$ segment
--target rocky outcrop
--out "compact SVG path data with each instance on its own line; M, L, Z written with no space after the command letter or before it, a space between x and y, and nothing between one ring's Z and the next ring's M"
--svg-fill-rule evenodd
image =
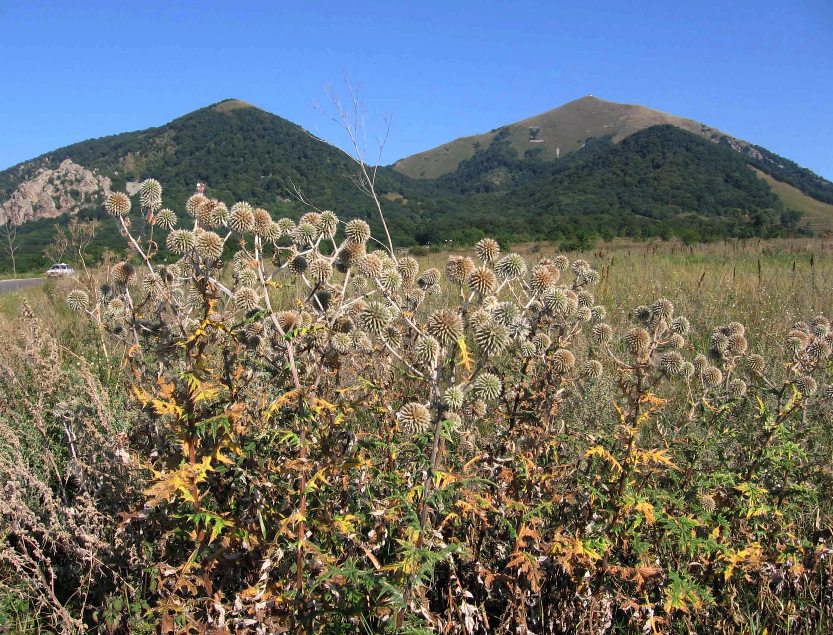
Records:
M0 224L5 224L9 218L14 226L33 220L56 217L66 213L74 214L81 210L101 205L105 197L111 193L110 179L71 161L67 158L54 169L44 168L37 171L34 176L20 183L8 198L0 204Z

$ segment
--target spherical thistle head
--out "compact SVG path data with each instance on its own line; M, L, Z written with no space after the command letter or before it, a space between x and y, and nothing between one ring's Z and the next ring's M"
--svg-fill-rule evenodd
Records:
M426 366L434 366L439 358L441 350L439 342L433 336L428 335L419 337L414 346L414 357L418 364Z
M396 269L385 269L379 277L379 284L382 289L389 293L397 291L402 287L403 283L402 277Z
M451 410L459 410L463 405L465 397L465 392L462 386L450 386L443 394L443 404Z
M502 383L500 379L492 373L486 372L478 376L473 383L472 388L474 395L480 399L487 401L495 400L499 397L502 390Z
M735 399L741 398L745 396L747 392L747 384L742 380L737 378L730 381L728 388L728 392L731 397Z
M206 231L199 234L196 238L194 246L196 253L205 260L217 260L222 256L224 245L223 239L216 233L210 231Z
M568 303L568 298L563 289L549 288L543 293L543 299L544 305L547 309L557 313L562 313L567 309Z
M517 350L522 358L527 359L534 357L538 352L537 348L531 340L525 338L520 340L517 344Z
M601 276L599 272L593 269L589 269L582 272L577 278L577 283L582 284L595 284L599 282L601 278Z
M478 259L485 264L492 264L497 260L500 254L500 248L498 242L490 238L483 238L475 244L475 253Z
M693 361L693 365L697 373L701 373L706 366L708 366L708 359L705 355L701 354L697 354Z
M556 268L547 266L539 265L534 266L530 274L530 287L534 293L538 294L542 293L548 288L556 284L560 276L560 272Z
M259 236L264 237L267 235L270 226L273 221L268 211L261 208L257 208L253 210L253 232Z
M509 346L510 340L509 333L506 327L494 321L489 321L474 329L474 338L482 355L487 358L498 355L502 352Z
M276 319L281 329L285 332L291 332L301 327L301 316L295 311L285 310L283 311L279 311L276 315Z
M359 320L363 328L368 332L375 335L381 335L391 319L390 313L387 306L377 301L370 301L359 315Z
M218 201L211 199L207 199L197 208L196 217L201 227L212 227L215 225L214 220L214 209L218 203Z
M370 253L362 256L357 260L356 267L360 273L368 278L375 278L382 273L382 261L376 253Z
M289 271L297 275L300 275L306 272L309 264L307 257L300 254L295 256L289 261L288 266Z
M141 282L141 289L144 295L149 298L157 298L161 294L164 287L162 279L160 275L156 273L148 273L143 276Z
M699 493L698 496L698 501L701 506L705 512L709 513L713 513L716 508L716 502L715 498L711 495L707 493Z
M166 241L166 247L173 253L182 256L187 254L194 248L195 240L193 232L182 229L174 229L168 235Z
M746 360L749 370L754 373L760 374L765 370L766 364L765 359L763 356L756 354L752 354L747 357Z
M811 375L804 375L794 379L794 386L805 398L813 395L817 392L818 386L816 381Z
M404 405L397 413L397 417L400 427L405 434L410 435L421 434L427 432L431 424L431 420L430 411L422 404L415 402L411 402Z
M326 258L318 257L309 261L308 265L307 272L311 280L316 283L321 284L325 283L331 276L333 272L333 268L330 262Z
M297 225L291 236L292 241L297 245L303 247L312 245L315 241L318 233L316 227L311 223L306 223L302 222Z
M634 327L628 331L625 337L625 342L628 352L634 355L643 355L647 350L650 344L651 339L649 334L644 328L638 327Z
M685 361L681 354L676 349L662 354L659 363L660 370L666 375L670 377L680 376L683 374Z
M456 311L446 308L442 308L433 312L428 318L426 322L426 329L429 334L436 338L439 343L443 346L447 346L460 338L463 334L464 325L461 317Z
M791 352L796 353L804 349L804 348L809 342L809 336L804 330L794 329L787 334L787 347Z
M360 219L351 219L345 226L345 237L348 242L355 244L364 244L370 239L371 233L368 223Z
M170 231L177 223L177 218L174 212L171 209L165 208L159 211L155 216L154 221L157 226Z
M208 200L206 196L202 194L193 194L186 202L186 211L190 216L195 217L197 214L199 207L207 200Z
M582 288L577 294L578 303L580 307L588 307L592 308L595 303L595 299L592 293Z
M577 276L582 274L591 268L589 263L585 260L581 259L577 259L572 263L570 267L573 274Z
M351 332L351 336L353 341L353 345L357 352L365 354L370 353L374 350L374 345L368 334L358 329Z
M588 380L594 380L600 378L603 373L603 365L597 360L588 360L583 366L581 372L582 377Z
M740 322L734 321L727 324L726 327L727 335L736 335L745 336L745 327Z
M74 312L80 313L86 310L89 305L89 296L86 291L79 289L73 289L67 294L66 301L67 306Z
M472 415L481 418L486 415L488 410L488 406L483 399L476 399L471 403L470 407Z
M326 239L329 239L335 236L338 226L338 216L332 211L326 210L319 215L317 223L315 225L320 236Z
M413 308L417 307L425 300L426 294L424 290L417 288L412 288L407 291L405 295L407 302L411 304Z
M806 348L807 357L814 362L819 362L825 360L830 357L833 348L829 342L824 339L815 339L808 344Z
M592 311L589 307L583 306L579 306L576 311L576 319L582 322L588 322L592 320L593 315Z
M537 352L543 352L547 350L551 345L552 341L549 335L543 332L539 332L534 335L531 341L535 346Z
M465 283L469 275L477 269L476 265L472 259L468 257L458 256L450 256L446 266L446 275L453 283L461 285Z
M330 341L330 345L335 352L342 355L346 354L351 350L353 343L352 337L346 333L337 333L332 334Z
M130 283L135 275L135 268L129 262L119 262L113 266L112 271L113 280L117 284L124 286Z
M728 352L729 348L729 336L719 330L715 330L711 335L710 341L712 349L718 353L721 354Z
M569 259L564 255L559 254L553 259L553 263L556 268L561 271L564 271L568 269L570 265Z
M706 366L701 372L701 377L704 387L709 388L719 385L723 379L723 375L721 370L714 366Z
M252 207L248 203L242 202L238 202L233 205L229 213L228 226L237 233L244 233L252 231L254 224L254 216Z
M407 284L412 284L415 280L419 271L419 265L417 260L411 256L404 256L399 261L397 265L397 269L402 277L404 282Z
M257 308L259 303L259 297L257 292L252 287L242 287L235 292L233 299L235 307L241 312L246 313Z
M572 370L575 365L576 359L573 353L566 349L558 349L552 356L552 366L555 371L560 374L565 374Z
M830 321L825 316L819 315L810 319L810 330L816 337L823 338L827 336L830 332Z
M655 323L661 321L668 323L672 320L675 307L671 301L665 298L660 298L654 302L651 308L651 318Z
M366 254L366 246L363 244L356 244L346 241L337 253L335 267L344 274L352 267L357 266L359 262Z
M672 333L666 342L665 346L670 349L682 349L685 345L685 338L678 333Z
M646 324L650 322L652 314L651 307L644 305L640 305L635 309L634 314L634 319L638 321Z
M516 253L510 253L499 259L495 264L494 268L497 275L501 280L511 280L524 277L527 271L527 266L523 257Z
M745 353L748 347L748 343L744 335L738 333L734 333L728 336L727 349L729 353L737 355Z
M513 321L521 316L521 310L516 304L510 301L503 302L500 302L493 306L491 310L492 319L500 324L508 327Z
M208 220L208 224L215 227L222 226L227 224L230 216L230 212L226 204L218 200L214 200L209 219Z
M110 214L114 216L121 217L125 216L130 212L131 206L131 201L127 194L120 192L114 192L107 197L105 201L105 210Z
M417 282L421 288L425 289L439 283L441 276L440 271L435 268L429 268L422 273Z
M682 316L678 316L671 321L670 328L673 332L682 336L686 336L690 330L690 323L688 319Z
M482 296L492 293L496 287L497 283L497 277L491 269L484 268L471 272L468 276L466 282L470 290Z
M258 274L256 270L247 266L240 270L237 276L238 284L241 286L253 287L259 284Z

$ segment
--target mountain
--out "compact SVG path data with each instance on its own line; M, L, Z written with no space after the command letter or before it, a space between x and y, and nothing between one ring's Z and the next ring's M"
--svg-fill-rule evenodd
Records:
M543 114L473 137L468 137L378 168L377 188L396 244L403 245L469 244L488 234L506 242L526 240L582 241L600 236L681 237L687 240L706 240L727 236L768 236L833 229L833 184L790 161L703 124L639 106L631 106L585 97ZM198 110L162 126L85 141L59 149L0 172L0 224L11 219L25 248L20 251L18 269L37 269L45 263L42 251L72 216L102 221L92 252L123 249L123 241L102 208L103 198L112 191L136 192L142 179L153 177L163 183L166 205L179 211L199 180L208 184L207 194L230 203L244 199L279 216L299 217L306 209L294 195L300 191L319 208L333 209L344 218L361 217L376 225L378 218L368 198L355 187L356 166L351 157L293 123L240 100L229 99ZM9 268L0 251L0 270Z

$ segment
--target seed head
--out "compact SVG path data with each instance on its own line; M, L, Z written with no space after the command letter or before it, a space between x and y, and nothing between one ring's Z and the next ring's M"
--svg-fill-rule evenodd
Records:
M722 382L723 378L722 372L717 368L713 366L706 366L701 372L701 376L704 387L708 388L716 386Z
M510 253L499 259L495 265L495 272L500 279L505 280L511 280L522 277L526 274L527 268L525 260L518 254L514 253Z
M269 228L272 222L272 218L267 210L261 208L253 209L253 229L254 233L262 237L266 236L269 230Z
M365 244L369 239L371 234L369 225L364 221L360 219L353 219L348 222L345 227L345 236L348 242L355 244Z
M761 374L764 370L766 365L764 357L760 355L756 354L752 354L747 357L747 363L750 370L754 373Z
M688 319L684 317L680 316L673 319L671 323L670 327L673 332L678 334L682 336L686 336L690 329L690 323Z
M289 261L288 266L289 270L296 275L300 275L306 272L308 267L309 263L306 256L299 254L294 257Z
M73 312L80 313L86 310L89 305L89 297L86 291L79 289L74 289L67 294L66 301L67 305Z
M480 418L484 417L487 413L488 407L486 403L483 399L477 399L472 402L470 407L473 415Z
M166 208L159 211L155 218L155 224L166 230L172 229L177 224L177 218L175 214L172 210Z
M498 355L506 349L510 343L509 332L504 326L494 321L488 321L474 330L474 338L479 348L482 355L487 358Z
M530 276L530 286L534 292L538 294L542 293L557 282L561 273L554 267L539 264L533 267Z
M419 271L419 265L417 260L410 256L405 256L398 261L397 269L402 277L405 284L411 284L414 282Z
M418 285L422 288L427 288L439 283L441 275L438 269L434 268L430 268L425 270L418 280Z
M672 319L674 311L674 304L669 300L665 298L660 298L654 302L651 308L651 318L656 322L663 321L667 323Z
M353 339L348 333L337 333L339 332L333 334L330 340L330 344L334 351L340 354L345 354L349 352L353 344Z
M634 327L627 332L625 339L625 343L628 350L631 354L640 356L647 352L647 350L650 344L650 336L644 328L638 327Z
M813 395L817 392L818 386L816 381L811 375L805 375L797 378L794 382L795 387L805 398Z
M326 258L318 257L310 261L308 265L308 273L311 279L316 283L321 284L327 281L333 273L333 268L330 262Z
M214 260L219 259L222 255L224 246L223 239L216 233L210 231L206 231L199 234L196 238L194 246L197 254L202 258L206 260Z
M745 336L745 328L740 322L734 321L726 325L727 335L736 335Z
M701 373L706 366L708 366L708 359L704 354L699 354L695 356L693 361L693 365L697 373Z
M570 351L566 349L559 349L552 355L552 362L553 368L557 373L562 374L568 373L574 367L576 360L574 354Z
M557 255L553 260L554 266L560 271L565 271L570 265L569 261L567 257L563 255Z
M663 353L660 359L660 368L663 373L670 377L679 376L683 373L685 361L682 356L678 351L674 350Z
M463 322L460 316L456 311L446 308L442 308L433 312L427 320L426 325L428 333L437 339L442 346L447 346L458 339L463 335Z
M595 380L602 376L603 372L603 365L597 360L588 360L581 369L581 374L583 378L590 380Z
M422 404L415 402L411 402L404 405L397 414L398 421L403 432L409 435L420 434L425 432L430 428L431 418L429 410Z
M414 355L417 362L422 365L429 366L434 366L439 358L441 348L439 342L433 336L427 335L417 340L414 347Z
M128 214L131 208L131 202L127 194L120 192L115 192L108 196L105 202L105 208L108 213L114 216L122 217Z
M242 287L236 291L233 298L235 307L240 311L246 313L253 310L258 307L259 299L257 292L250 287Z
M532 342L535 346L537 352L543 352L547 350L551 344L551 338L546 333L540 332L533 335Z
M197 214L199 208L207 199L206 195L200 194L194 194L187 200L186 205L186 211L190 216L195 217Z
M311 245L315 242L318 232L314 224L307 222L300 222L292 233L292 241L296 244L302 246L307 246Z
M396 269L385 269L379 277L379 283L382 289L390 293L397 291L402 287L403 282L402 277Z
M496 375L487 372L482 374L476 378L472 386L475 396L486 401L491 401L497 399L500 395L502 388L502 383Z
M321 237L328 239L334 237L338 227L338 219L335 213L331 211L325 211L320 214L317 224L316 222L315 224Z
M727 351L733 354L742 354L746 352L748 345L746 338L742 334L734 333L728 336Z
M120 262L112 267L113 281L120 285L127 285L131 281L135 274L135 269L129 262Z
M460 386L451 386L443 393L443 404L452 410L459 410L463 405L465 394L463 388Z
M475 246L475 255L485 264L492 264L498 259L500 252L500 248L497 242L490 238L483 238Z
M357 268L361 274L369 278L374 278L380 275L382 271L382 262L376 253L371 253L365 255L358 259Z
M245 233L251 231L254 226L254 216L252 207L247 202L238 202L233 205L230 211L228 224L231 229L239 233Z
M445 268L446 275L451 282L462 285L470 274L476 269L475 265L471 258L454 255L450 255Z
M736 399L745 396L747 391L747 384L743 380L739 379L733 379L729 384L728 390L731 397Z
M371 301L367 305L359 315L359 319L364 329L368 332L375 335L381 335L383 331L391 319L388 309L384 304L376 301Z

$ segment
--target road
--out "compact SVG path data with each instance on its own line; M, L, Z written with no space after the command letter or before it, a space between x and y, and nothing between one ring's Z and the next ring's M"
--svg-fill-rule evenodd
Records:
M0 294L14 291L21 288L30 286L41 283L46 279L44 278L25 278L27 279L22 279L0 280Z

